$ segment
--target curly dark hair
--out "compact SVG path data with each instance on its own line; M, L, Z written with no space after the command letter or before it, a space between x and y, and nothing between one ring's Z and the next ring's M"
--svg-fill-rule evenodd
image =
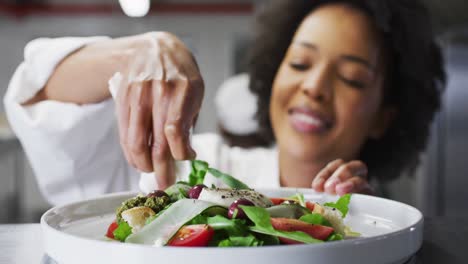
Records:
M260 124L260 133L267 142L274 143L274 137L269 116L269 108L273 82L276 74L296 31L303 19L313 10L322 5L330 3L345 3L366 13L374 22L383 39L387 68L385 73L384 92L384 103L396 107L397 115L383 137L378 140L368 140L363 146L359 158L367 164L372 175L383 181L397 178L405 169L414 169L419 161L419 154L426 146L432 120L441 103L441 95L445 87L446 79L441 51L435 42L427 9L417 0L296 0L292 1L280 0L272 0L262 9L257 17L257 24L255 41L249 58L250 88L258 97L258 108L256 116Z

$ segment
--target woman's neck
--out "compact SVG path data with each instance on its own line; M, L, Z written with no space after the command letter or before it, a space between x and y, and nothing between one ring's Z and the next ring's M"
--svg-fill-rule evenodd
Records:
M326 164L321 162L310 162L303 160L298 159L292 156L279 151L278 158L279 169L280 177L280 183L282 187L291 187L306 188L310 188L314 178L318 173Z

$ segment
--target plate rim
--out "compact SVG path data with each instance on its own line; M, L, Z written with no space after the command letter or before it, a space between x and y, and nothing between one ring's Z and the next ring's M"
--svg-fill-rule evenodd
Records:
M402 202L380 197L362 194L353 193L352 195L367 198L381 200L388 202L395 203L414 211L416 213L418 220L406 227L384 234L356 239L343 240L339 241L332 241L323 243L311 244L283 245L256 247L230 247L226 248L208 247L198 247L194 248L186 247L160 247L160 249L175 251L197 250L208 251L218 250L230 251L235 250L236 252L258 250L261 248L266 250L271 248L275 249L288 247L310 247L319 248L332 246L339 248L357 244L361 245L366 244L370 244L380 240L393 238L412 231L411 229L416 228L423 229L424 223L424 218L422 213L416 208ZM153 248L152 249L158 248L151 245L134 244L126 243L121 243L90 238L74 235L57 229L47 223L46 219L52 212L64 207L72 206L76 206L98 200L104 200L114 198L121 196L131 196L140 193L133 191L127 191L123 192L119 192L106 194L96 197L55 206L46 211L41 217L40 222L42 232L50 231L58 235L72 239L77 239L81 241L108 245L113 244L119 247ZM320 193L318 193L310 189L305 188L284 187L280 188L254 188L260 192L265 191L276 191L280 190L289 191L295 191L311 193L318 195L325 195L329 197L337 197L339 196ZM418 241L420 249L422 240ZM106 233L104 229L103 234Z

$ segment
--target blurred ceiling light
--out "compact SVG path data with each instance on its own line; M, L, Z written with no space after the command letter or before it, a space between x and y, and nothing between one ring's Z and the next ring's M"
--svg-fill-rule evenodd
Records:
M119 2L121 6L123 11L127 16L132 17L142 17L146 15L149 11L150 7L150 0L119 0Z

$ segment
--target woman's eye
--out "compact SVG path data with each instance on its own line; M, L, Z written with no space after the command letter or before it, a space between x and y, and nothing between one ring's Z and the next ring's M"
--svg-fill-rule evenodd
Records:
M341 80L348 85L353 87L356 88L361 89L365 88L365 83L364 83L360 81L349 79L342 77L340 77Z
M304 63L300 63L292 62L290 63L290 67L294 69L295 70L300 71L304 71L308 69L309 68L309 64Z

